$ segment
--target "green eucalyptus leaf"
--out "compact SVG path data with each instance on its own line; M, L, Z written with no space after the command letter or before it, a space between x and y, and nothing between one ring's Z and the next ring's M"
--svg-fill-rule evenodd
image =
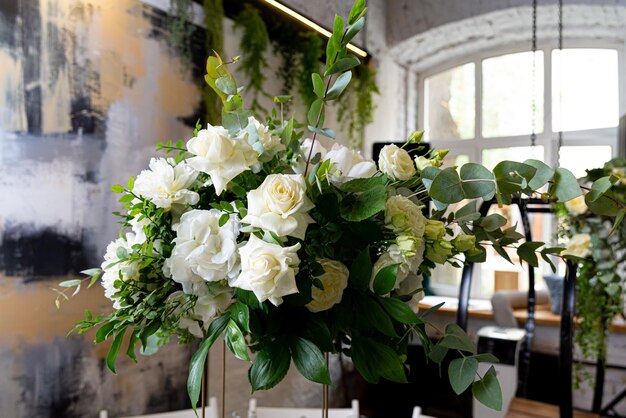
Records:
M321 76L317 73L313 73L312 76L312 80L314 92L319 99L323 99L324 97L325 88L324 86L324 82Z
M215 82L215 86L222 92L227 95L237 95L237 90L236 85L234 81L231 77L227 76L220 76Z
M534 177L528 182L528 186L533 190L537 190L544 186L547 182L553 178L555 170L547 165L543 161L532 159L524 161L524 164L534 167L536 170Z
M462 328L455 324L449 324L446 326L444 338L443 338L440 343L442 346L450 349L454 349L472 353L472 354L476 354L476 348L470 337L467 334Z
M582 192L576 178L569 170L562 168L557 168L554 177L554 182L550 188L550 193L554 195L561 202L565 202L580 196Z
M482 353L470 356L480 362L499 363L499 359L494 355L490 353Z
M607 176L598 179L594 181L589 192L585 197L586 202L595 202L607 192L613 185L611 180L611 176Z
M520 259L526 261L530 266L535 267L539 266L538 258L536 252L536 250L545 244L542 242L526 242L522 244L517 248L517 253Z
M620 213L621 210L612 193L609 191L592 201L589 199L591 194L590 192L585 195L585 201L588 207L591 212L597 215L601 215L613 217L617 217Z
M348 55L348 56L339 60L335 63L328 69L326 70L325 75L330 75L338 73L343 72L359 65L361 61L356 57L352 55Z
M439 172L433 180L430 189L430 196L434 199L445 204L457 203L464 199L464 192L461 184L461 180L455 168L451 167Z
M494 174L482 165L473 163L467 163L462 166L460 170L460 178L462 181L461 186L463 191L464 197L468 199L483 198L487 200L491 199L495 193L496 189L495 178Z
M308 121L310 126L317 127L323 126L325 115L324 106L324 102L320 99L316 99L311 105L308 114Z
M343 41L346 45L349 41L353 39L356 34L360 31L361 31L365 23L365 17L361 17L353 23L349 25L344 36L344 40Z
M461 357L463 358L458 358L451 361L448 368L448 375L450 383L455 393L459 395L465 391L473 382L478 369L479 362L475 358L469 357Z
M472 384L472 393L477 400L489 408L499 411L502 409L502 392L496 374L495 368L491 366L485 375L479 380Z
M483 227L486 231L491 232L496 230L507 224L507 219L501 215L496 213L493 213L479 220L478 224Z
M352 77L351 71L346 71L339 76L336 80L332 86L328 91L326 98L328 100L333 100L339 97L345 89L349 83Z
M495 166L493 172L496 178L496 181L499 193L506 195L509 195L517 192L523 189L522 185L525 181L527 183L532 180L535 175L537 170L532 166L526 164L510 161L503 161Z
M324 356L319 348L312 342L303 338L297 337L291 341L290 347L293 360L296 367L301 374L306 378L311 381L322 384L332 384L329 371L325 361Z
M365 0L356 0L353 5L349 14L348 20L348 24L351 25L355 23L365 12L366 8L365 6L366 2Z

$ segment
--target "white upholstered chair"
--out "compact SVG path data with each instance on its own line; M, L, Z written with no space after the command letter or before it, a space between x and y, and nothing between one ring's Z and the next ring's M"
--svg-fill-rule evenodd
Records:
M271 407L263 407L257 406L257 401L253 397L249 402L248 418L319 418L321 415L321 409L317 408L293 408ZM352 400L352 408L335 408L329 409L329 418L359 418L359 404L358 400Z
M143 415L118 417L119 418L196 418L196 415L192 409L186 409L188 410L183 410ZM205 418L217 418L219 417L217 405L217 401L215 397L209 398L208 406L205 407ZM101 411L99 418L112 418L114 417L109 417L107 411ZM201 409L197 408L198 417L201 417Z

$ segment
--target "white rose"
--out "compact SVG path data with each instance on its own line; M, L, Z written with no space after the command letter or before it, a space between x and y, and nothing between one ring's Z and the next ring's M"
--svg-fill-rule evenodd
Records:
M306 305L309 311L314 312L319 312L327 310L342 300L343 291L346 289L348 282L349 270L344 264L338 261L327 259L318 260L324 269L324 274L318 277L323 286L323 290L312 285L311 291L312 295L312 301Z
M331 177L335 183L341 183L348 180L356 178L365 178L372 177L377 171L376 164L370 160L366 160L357 152L343 145L335 144L326 155L324 160L329 160L333 165L333 170L339 172L339 174Z
M303 175L298 174L273 174L267 176L259 188L248 192L248 212L241 222L273 232L279 236L292 236L300 239L304 239L307 227L314 220L306 213L315 206L306 195L306 186Z
M254 136L262 146L263 148L260 153L268 152L271 156L280 151L286 150L285 145L281 143L281 138L273 134L268 128L268 127L262 124L254 117L250 116L248 119L248 127L245 129L249 131L253 129Z
M383 147L380 153L378 163L381 172L385 173L394 180L408 180L416 174L416 169L413 161L407 151L392 144Z
M577 234L570 238L570 239L563 254L566 255L571 255L583 258L587 257L590 254L591 238L589 234Z
M219 195L225 190L228 183L239 174L249 169L257 163L257 154L249 143L242 139L231 139L228 135L228 131L222 127L208 125L207 129L200 130L196 136L187 142L187 150L195 156L187 159L187 163L197 170L208 174L211 178L217 194Z
M415 158L415 164L417 168L417 170L421 172L422 171L428 167L430 167L434 166L434 164L432 160L422 156L418 156L416 157Z
M100 265L103 271L102 282L105 292L105 296L114 302L114 309L121 309L120 301L114 295L120 290L114 287L114 282L118 280L127 281L133 281L138 280L139 276L140 261L135 261L131 262L127 261L120 262L120 255L128 255L133 251L132 247L136 243L136 236L132 233L127 233L125 237L117 239L108 244L105 254L103 263Z
M223 213L215 208L210 210L192 210L183 214L180 221L174 228L177 235L173 241L175 245L172 251L171 257L166 260L166 267L173 280L183 285L184 292L197 294L197 288L202 288L205 282L214 282L226 279L231 282L239 275L239 263L237 249L237 238L239 234L239 222L236 215L231 215L226 223L220 227L219 220Z
M588 210L587 206L585 202L585 195L580 196L566 202L565 203L566 208L570 215L574 216L578 216L584 214Z
M422 213L421 208L408 198L400 195L389 197L386 203L385 208L385 221L386 227L392 230L397 234L404 234L408 233L415 237L420 238L424 235L426 223L426 219Z
M195 181L199 173L184 162L176 164L171 159L167 160L164 158L152 158L149 165L150 170L143 170L137 177L133 189L134 193L141 196L155 204L158 207L169 211L173 205L194 205L199 201L199 197L198 193L188 190Z
M394 289L397 289L410 274L416 272L420 266L423 260L424 246L423 244L419 245L415 250L409 253L405 252L396 244L392 244L385 253L381 255L374 265L372 271L370 286L372 288L374 279L380 270L390 265L399 264Z
M417 305L425 296L423 289L423 277L414 273L410 273L402 282L396 292L400 295L408 295L413 294L411 300L407 302L416 313L419 309ZM422 289L418 292L412 293L419 289Z
M175 306L173 313L175 315L183 314L179 320L179 327L187 330L193 335L199 338L203 337L203 329L207 330L210 323L228 309L232 301L233 293L233 289L229 287L218 285L209 286L205 285L197 288L197 299L194 306L182 313L183 307L186 307L190 300L189 296L181 291L174 292L168 298L167 303L171 304Z
M241 260L241 273L231 286L252 291L260 302L268 300L276 306L281 304L284 296L298 292L295 276L300 262L297 252L300 248L300 243L290 247L282 247L276 244L268 243L251 234L249 241L239 249Z
M319 139L316 139L314 145L310 138L306 138L303 142L300 147L300 154L295 162L292 167L295 173L304 173L307 160L310 154L312 159L318 154L320 154L322 162L324 160L328 151L323 145ZM311 147L314 149L311 152Z

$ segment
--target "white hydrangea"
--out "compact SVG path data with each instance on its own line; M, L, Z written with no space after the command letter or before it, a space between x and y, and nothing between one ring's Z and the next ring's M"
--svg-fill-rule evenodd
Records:
M105 254L103 263L100 265L103 271L102 282L105 292L105 296L114 302L113 307L120 310L121 306L119 299L114 296L119 290L114 287L114 283L118 280L127 281L133 281L138 279L139 275L140 261L120 261L120 255L124 256L133 252L132 245L142 242L137 242L137 237L132 233L127 233L125 237L121 237L108 244Z
M181 329L187 329L194 337L202 338L204 333L212 321L228 309L231 303L234 292L232 288L215 284L211 285L205 283L204 285L195 287L197 299L193 307L181 316L178 324ZM183 291L178 291L171 294L168 298L167 303L175 305L173 315L179 315L190 299Z
M150 170L143 170L137 177L133 189L134 193L152 202L158 207L169 211L173 205L195 205L199 200L199 194L193 191L188 190L196 180L198 172L184 162L177 163L176 165L172 159L158 158L152 158L149 165Z

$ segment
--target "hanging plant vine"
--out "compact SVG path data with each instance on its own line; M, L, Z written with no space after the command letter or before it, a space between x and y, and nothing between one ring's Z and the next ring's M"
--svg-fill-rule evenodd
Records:
M264 70L267 66L264 54L269 44L269 37L265 23L262 18L257 9L249 4L245 4L243 11L239 14L235 20L235 28L239 28L243 30L240 42L240 51L242 58L240 68L248 78L247 86L252 93L251 109L256 112L263 110L262 106L258 103L258 94L267 95L263 90L263 86L265 79Z
M221 55L223 51L223 26L224 12L222 0L203 0L204 17L204 21L206 29L206 45L207 55L211 55L213 50ZM221 120L221 100L214 91L203 82L203 91L204 103L206 110L206 121L212 124L218 124Z
M305 105L309 107L313 101L317 98L311 87L311 74L320 72L322 53L324 44L321 38L315 34L311 33L301 34L299 41L299 55L297 76L298 82L298 91Z
M373 121L373 117L375 106L374 95L379 93L376 81L376 70L370 65L361 65L353 72L355 80L353 85L339 98L338 105L338 121L340 121L342 128L347 132L349 139L349 146L354 149L360 149L363 144L365 131L365 127Z
M189 23L193 21L193 0L170 0L170 10L167 21L167 28L169 36L169 42L172 47L178 51L185 63L190 64L192 59L191 48L191 38L194 31L194 25Z

